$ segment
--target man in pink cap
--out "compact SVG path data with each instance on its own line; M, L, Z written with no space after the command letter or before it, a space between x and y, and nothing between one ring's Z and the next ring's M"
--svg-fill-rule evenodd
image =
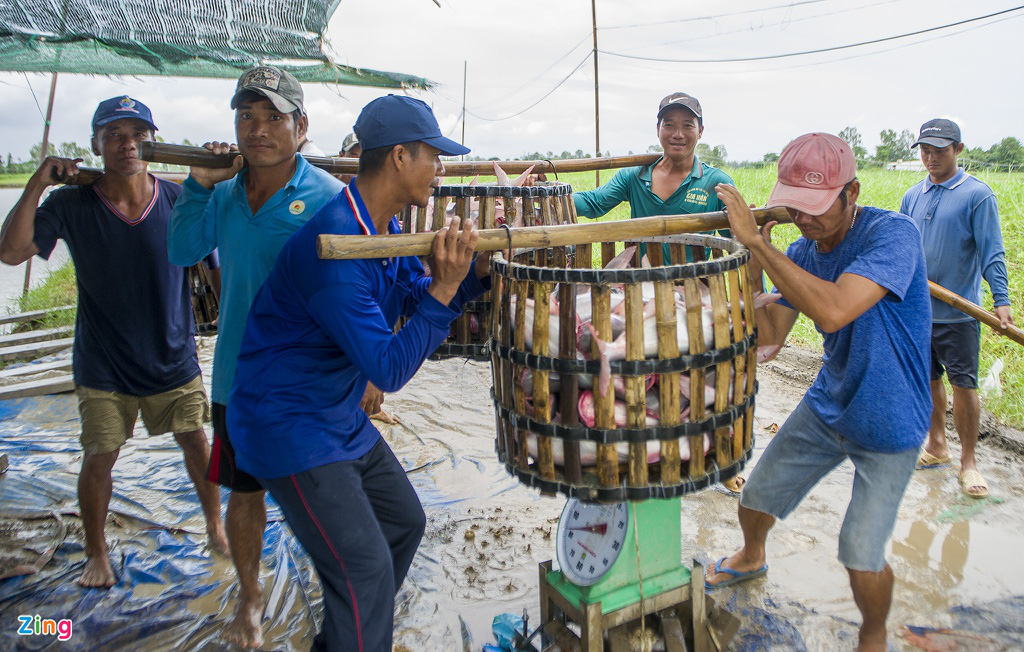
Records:
M780 154L779 179L766 205L786 207L802 236L783 253L771 245L772 221L759 230L748 205L734 186L721 184L715 190L727 208L732 234L752 252L752 278L759 284L764 269L782 299L756 311L759 345L782 345L801 311L813 320L823 336L823 366L810 389L765 450L743 489L738 513L745 544L739 552L719 560L706 576L706 588L715 589L767 574L765 539L777 519L785 519L819 480L848 458L854 466L852 495L840 533L838 559L848 570L854 599L863 616L857 650L886 650L886 621L894 575L885 558L886 545L896 521L900 501L914 469L932 409L929 385L931 311L923 251L915 223L902 214L857 204L860 189L854 156L848 144L833 135L812 133L796 139Z

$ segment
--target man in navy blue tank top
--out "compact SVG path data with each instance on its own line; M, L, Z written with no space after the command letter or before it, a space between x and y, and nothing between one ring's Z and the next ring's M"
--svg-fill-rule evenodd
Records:
M117 582L109 559L104 529L112 488L111 472L122 446L131 435L140 411L150 435L172 433L183 450L187 470L196 487L206 519L210 547L226 553L227 543L220 512L219 489L203 477L211 451L202 424L209 420L209 408L197 358L187 269L170 264L167 251L167 222L182 187L147 174L148 163L139 159L139 143L153 139L156 128L150 110L138 101L124 95L101 102L93 118L92 150L103 157L104 175L93 186L68 186L52 192L40 206L38 202L47 187L78 175L77 160L47 157L27 183L24 193L7 218L0 233L0 262L17 265L36 255L48 259L58 239L65 240L75 265L78 288L78 307L73 350L73 370L82 428L83 463L78 481L78 494L86 541L86 564L78 583L84 587L111 587Z

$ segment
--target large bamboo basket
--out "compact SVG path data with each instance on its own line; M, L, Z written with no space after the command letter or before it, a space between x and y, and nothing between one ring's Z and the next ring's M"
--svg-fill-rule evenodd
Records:
M407 234L438 230L444 226L449 206L454 203L454 213L464 221L469 218L475 219L479 228L486 229L500 227L503 223L512 226L547 226L576 223L576 215L569 184L554 182L543 182L529 187L503 186L493 184L469 185L442 185L435 190L432 205L425 207L408 206L399 218L403 233ZM434 359L461 357L483 360L489 359L488 342L491 322L489 293L464 305L462 315L453 323L450 336L430 357Z
M750 253L735 241L715 236L683 235L642 239L647 243L668 243L672 259L663 264L663 246L649 246L651 268L643 268L637 253L624 269L601 269L616 255L616 241L516 253L511 263L497 256L492 267L494 307L491 330L492 391L497 423L496 451L507 470L527 485L593 502L666 498L697 491L738 474L750 456L754 442L752 424L756 386L756 339L752 291L747 265ZM600 363L597 342L591 337L589 351L576 352L587 342L576 322L589 308L598 339L612 342L614 308L619 304L625 354L610 362L611 383L604 396L600 391ZM681 389L702 387L713 372L714 403L706 404L699 390L688 393L693 400L685 410ZM645 342L645 304L654 321L646 324L655 341ZM677 314L689 333L679 342ZM656 400L659 412L652 424L647 413ZM592 400L592 425L586 424L588 400ZM686 307L677 312L676 296L684 297ZM557 314L552 314L551 302L558 302Z

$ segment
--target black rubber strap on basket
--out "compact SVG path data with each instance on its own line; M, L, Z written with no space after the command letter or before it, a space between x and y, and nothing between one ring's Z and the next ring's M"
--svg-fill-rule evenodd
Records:
M668 440L709 433L721 428L728 427L755 405L755 394L747 396L740 405L731 405L723 412L715 413L701 421L692 422L688 421L674 426L649 426L642 429L622 428L606 429L592 428L584 425L568 426L553 422L543 423L509 409L495 399L492 388L492 398L499 419L509 422L518 429L527 431L534 434L570 441L589 441L601 444L614 444L622 442L639 443L660 440Z
M544 159L544 161L548 163L551 168L553 174L554 174L556 182L558 180L558 176L557 169L555 165L552 160L548 159Z
M427 357L432 360L440 360L452 358L467 358L482 361L490 359L489 347L485 344L461 344L444 342L436 350Z
M556 183L528 186L504 186L491 184L473 185L441 185L434 189L433 196L450 198L517 197L526 197L539 198L571 195L572 191L571 185L565 183L557 182Z
M493 264L497 274L511 279L555 283L569 283L589 285L630 284L650 282L669 282L720 275L727 271L737 270L749 260L749 251L745 249L727 256L708 261L694 262L684 264L646 268L600 269L572 268L553 268L523 265L519 263L495 260ZM649 242L646 238L637 242Z
M719 469L713 459L708 461L709 467L705 476L695 479L688 479L672 485L661 485L605 487L556 481L544 480L532 469L522 470L513 460L501 459L508 473L519 478L522 483L550 494L559 493L589 503L608 503L652 499L666 499L697 492L738 475L752 455L753 446L744 455L726 467ZM499 451L499 459L503 457Z
M682 372L697 368L703 368L729 361L746 353L756 342L756 332L729 346L696 354L688 354L666 359L648 359L636 361L624 360L614 360L609 363L612 374L626 376L643 376L657 374ZM490 346L499 358L510 360L513 364L541 371L552 371L560 373L597 375L600 371L600 361L544 356L520 351L511 346L498 343L492 339Z

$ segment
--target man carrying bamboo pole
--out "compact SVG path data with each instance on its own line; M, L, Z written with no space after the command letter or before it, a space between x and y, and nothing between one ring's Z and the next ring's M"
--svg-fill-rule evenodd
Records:
M933 119L922 125L919 138L913 146L920 146L920 157L928 171L928 177L909 189L903 198L900 211L912 217L920 231L926 257L929 279L976 304L981 304L981 278L985 278L993 294L994 311L1004 328L1014 323L1010 310L1007 277L996 197L990 187L958 167L957 158L964 148L958 124L946 119ZM961 442L959 482L964 493L973 499L988 496L988 485L976 466L975 452L979 435L980 406L977 392L980 345L980 324L976 319L940 301L932 299L933 322L931 336L931 386L933 409L928 436L918 462L918 468L923 469L949 465L951 461L946 440L946 394L942 376L945 372L953 389L953 413L955 427Z
M919 233L908 216L856 204L860 189L853 150L839 138L825 134L806 134L788 144L779 158L779 179L766 205L786 207L802 235L784 254L770 244L771 221L759 233L751 211L735 187L721 184L717 191L726 206L732 232L752 253L751 280L760 286L763 268L783 298L756 311L759 345L782 345L801 311L812 319L823 336L823 366L810 389L762 454L742 492L738 516L745 540L741 551L719 560L706 575L706 588L715 589L767 574L766 537L777 519L785 519L820 479L849 457L855 469L851 500L839 536L839 561L847 568L855 601L863 616L857 650L887 650L886 624L894 578L884 555L903 494L913 473L931 410L928 339L931 321L928 283Z
M223 265L223 284L212 380L213 451L208 473L209 479L231 490L226 517L231 556L239 577L240 595L236 614L222 634L226 641L249 649L261 646L262 593L259 582L260 559L266 520L265 492L256 479L237 469L224 415L247 316L252 302L286 240L344 186L325 171L312 167L297 152L308 126L300 83L290 74L272 66L261 66L242 73L230 104L235 111L235 128L238 147L232 168L192 168L170 218L168 244L171 261L187 266L218 247ZM207 147L218 154L233 151L227 143L207 143Z
M206 520L209 546L223 554L227 549L218 488L203 477L211 452L202 423L209 421L209 408L196 352L188 271L172 263L167 257L167 222L181 186L155 178L138 155L140 142L152 140L156 129L149 107L134 99L124 95L100 102L92 121L92 149L103 158L104 174L94 185L69 186L52 192L40 206L39 201L46 187L77 176L79 159L47 157L29 181L0 231L0 261L14 266L37 254L48 259L58 239L64 239L74 262L79 294L73 353L73 372L81 421L82 463L77 489L84 531L86 563L78 583L84 587L110 587L116 583L104 531L112 489L112 470L124 443L131 437L139 412L151 436L172 432L183 451L187 471L195 485Z
M356 178L288 241L250 311L228 407L228 423L240 468L258 478L280 506L289 525L314 562L323 587L324 621L313 650L392 650L394 598L408 571L425 528L425 514L401 464L359 405L368 380L388 392L401 388L447 336L464 303L489 288L489 256L472 257L478 234L472 220L460 230L457 216L435 235L429 278L416 257L336 261L318 259L317 241L319 234L371 235L400 232L396 215L408 204L425 207L444 169L438 155L463 155L470 150L442 136L430 108L423 101L391 94L368 103L354 125L363 149ZM410 318L397 334L392 329L401 315Z

